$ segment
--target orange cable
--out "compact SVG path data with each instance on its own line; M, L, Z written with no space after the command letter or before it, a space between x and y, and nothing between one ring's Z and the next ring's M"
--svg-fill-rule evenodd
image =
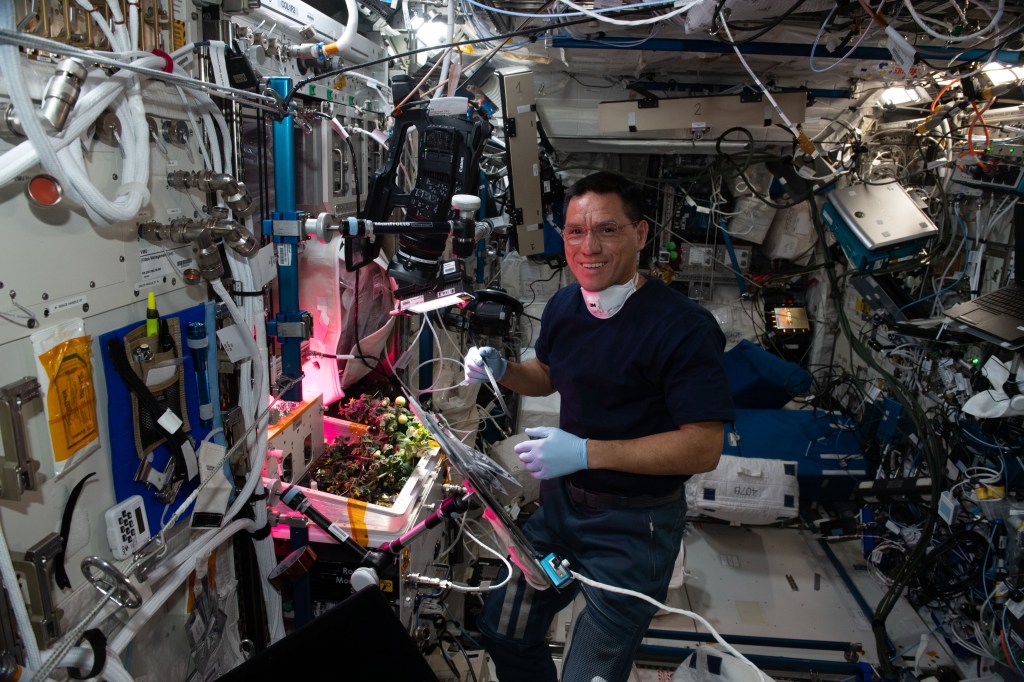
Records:
M881 15L877 13L867 4L866 0L859 0L859 2L862 7L868 14L874 22L878 24L883 29L887 27L887 22Z
M935 112L938 107L939 100L946 91L953 85L960 82L960 78L955 78L940 89L937 94L933 100L930 111Z

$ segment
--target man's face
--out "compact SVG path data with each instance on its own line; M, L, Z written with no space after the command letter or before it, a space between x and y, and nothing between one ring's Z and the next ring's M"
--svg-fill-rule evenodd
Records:
M621 198L616 194L598 194L589 192L571 199L568 205L564 235L566 257L569 268L584 289L596 292L613 285L626 283L635 276L637 255L647 239L648 227L646 220L632 221L625 213Z

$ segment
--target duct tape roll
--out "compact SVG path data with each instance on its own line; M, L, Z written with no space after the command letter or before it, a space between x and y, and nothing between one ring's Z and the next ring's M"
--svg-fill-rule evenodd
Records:
M317 558L315 553L311 547L307 545L293 551L273 569L267 580L279 591L294 584L300 578L307 573Z

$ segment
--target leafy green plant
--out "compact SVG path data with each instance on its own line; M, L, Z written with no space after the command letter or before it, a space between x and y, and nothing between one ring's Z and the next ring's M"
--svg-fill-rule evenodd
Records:
M339 417L354 424L348 435L327 445L311 475L318 489L332 494L390 507L402 489L420 457L436 445L427 431L408 408L403 397L393 399L362 394L357 398L351 398L340 406Z

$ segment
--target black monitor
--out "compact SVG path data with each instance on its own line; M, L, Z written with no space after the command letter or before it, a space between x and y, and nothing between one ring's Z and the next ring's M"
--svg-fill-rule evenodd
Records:
M253 680L318 679L335 679L350 682L379 682L383 680L401 680L405 682L438 682L438 679L385 598L377 587L367 587L357 592L312 621L260 652L219 678L219 682L249 682Z

